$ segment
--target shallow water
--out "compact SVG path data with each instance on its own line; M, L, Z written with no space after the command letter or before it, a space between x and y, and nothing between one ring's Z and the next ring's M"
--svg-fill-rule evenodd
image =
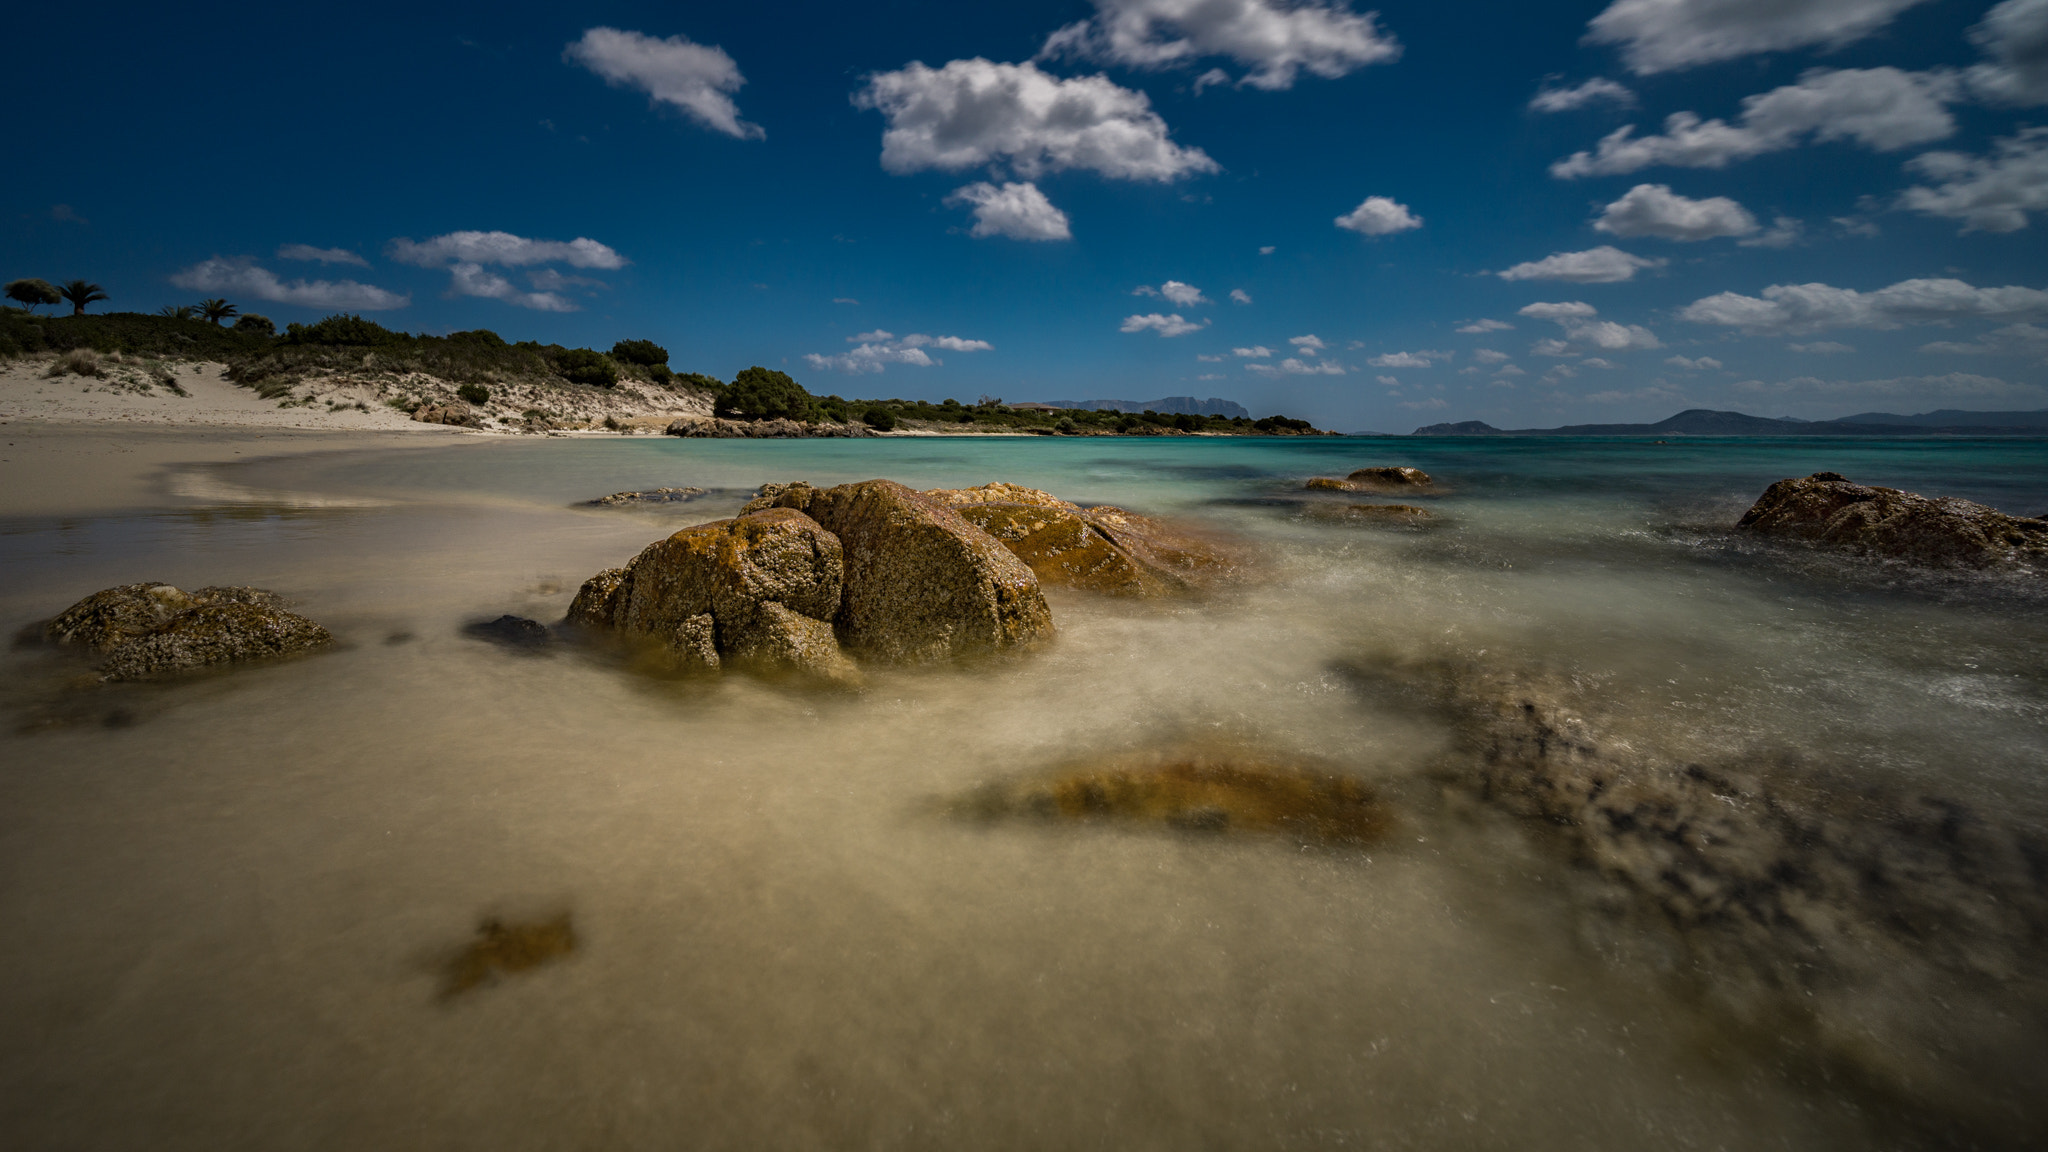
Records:
M1459 728L1441 714L1362 687L1355 670L1454 659L1574 684L1569 703L1643 758L1721 764L1766 757L1799 786L1962 804L2033 844L2048 830L2048 625L2038 579L1925 575L1735 540L1724 530L1771 480L1820 470L2028 513L2048 510L2048 442L933 440L744 442L626 439L498 442L252 462L181 481L154 514L0 525L0 619L11 631L116 582L249 583L284 591L343 640L339 651L274 667L118 692L60 691L49 653L10 652L0 787L1 1131L32 1147L1052 1147L1909 1148L2026 1142L2045 1122L2031 1094L1975 1070L2043 1055L2037 977L1906 969L1903 988L2004 1016L1951 1034L1874 1009L1831 1032L1868 1043L1791 1041L1702 997L1653 902L1614 893L1533 821L1463 798ZM1051 591L1059 643L1018 663L878 675L861 695L814 695L735 676L712 685L644 680L570 650L525 657L462 637L462 623L507 612L555 620L581 580L677 526L729 514L762 481L878 477L930 488L1003 480L1210 525L1256 542L1262 578L1197 604L1137 605ZM1136 827L962 821L945 802L1080 758L1216 740L1242 742L1354 773L1388 796L1399 831L1364 850ZM1300 480L1374 464L1416 464L1440 478L1432 531L1371 530L1300 515ZM544 918L574 916L575 953L449 999L439 963L489 916ZM606 493L665 484L729 490L689 504L625 511L571 506ZM1943 1075L1986 1086L1948 1094Z

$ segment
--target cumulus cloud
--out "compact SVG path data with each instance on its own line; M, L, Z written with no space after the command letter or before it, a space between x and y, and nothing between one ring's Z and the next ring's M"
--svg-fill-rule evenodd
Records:
M1096 0L1096 16L1059 29L1047 40L1039 58L1070 56L1144 68L1180 67L1206 57L1228 57L1248 70L1238 83L1265 90L1289 89L1303 69L1322 78L1338 78L1365 66L1397 60L1402 49L1396 40L1377 26L1375 13L1354 14L1342 0ZM1197 88L1229 80L1220 69L1212 69L1197 81Z
M1804 236L1804 226L1799 219L1778 215L1768 231L1736 241L1740 247L1770 248L1774 249L1790 247L1798 243Z
M1128 316L1122 323L1119 330L1124 333L1134 333L1149 330L1155 331L1162 337L1176 337L1200 330L1208 325L1208 320L1197 323L1187 320L1178 314L1165 315L1157 313Z
M806 354L804 360L819 370L833 370L855 375L881 373L889 363L918 367L930 367L942 363L926 352L926 347L962 353L993 350L993 345L986 341L952 336L936 336L914 333L899 339L886 330L877 329L846 338L857 346L845 353L833 355Z
M1521 309L1520 315L1554 322L1564 329L1565 340L1545 339L1537 341L1531 348L1532 354L1552 357L1576 355L1588 348L1606 351L1661 348L1661 344L1651 331L1639 325L1623 325L1616 322L1597 319L1597 309L1582 301L1533 303Z
M249 260L214 257L173 274L169 282L187 290L316 308L355 311L380 311L406 307L411 297L351 280L281 280L275 274Z
M1500 278L1511 281L1530 280L1557 281L1576 283L1612 283L1632 280L1638 270L1662 267L1666 260L1637 257L1610 246L1604 245L1590 250L1555 253L1541 260L1522 263L1496 273Z
M1266 245L1259 248L1260 255L1271 255L1276 251L1276 247L1271 245Z
M1367 362L1370 366L1386 368L1429 368L1436 360L1450 360L1454 354L1448 351L1424 350L1416 352L1391 352L1370 358Z
M1058 241L1071 239L1068 216L1052 204L1035 183L1008 182L999 186L983 181L961 187L948 196L944 202L948 206L972 206L975 222L969 234L978 238L998 236L1025 241Z
M1688 358L1680 355L1675 355L1666 359L1663 363L1676 368L1691 371L1720 370L1724 367L1723 363L1711 357Z
M1190 306L1214 303L1196 287L1179 281L1169 280L1158 287L1158 294L1172 303L1181 306Z
M1692 322L1737 328L1753 333L1803 333L1832 328L1892 329L1912 324L1939 323L1972 317L2018 320L2048 317L2048 291L2016 286L1977 288L1957 279L1909 279L1869 293L1817 283L1768 286L1756 297L1725 292L1697 300L1680 311L1679 317Z
M1229 299L1235 303L1247 305L1253 303L1252 298L1249 293L1240 288L1233 288L1229 294Z
M2021 323L2000 328L1986 333L1973 342L1960 342L1938 341L1921 346L1921 352L1981 355L2009 355L2048 358L2048 327L2025 323Z
M1270 358L1274 353L1272 349L1261 345L1256 346L1232 348L1232 355L1242 358Z
M276 254L280 259L314 262L325 264L344 264L368 268L368 261L358 253L342 248L332 248L324 249L304 244L284 244L279 247Z
M1290 375L1342 375L1347 372L1343 366L1331 360L1321 359L1313 361L1289 356L1276 364L1248 363L1244 367L1249 371L1269 376Z
M1626 238L1650 236L1684 242L1697 242L1716 238L1746 236L1760 229L1754 215L1730 197L1689 198L1675 193L1666 185L1645 183L1634 186L1620 198L1606 206L1593 226L1595 230Z
M1473 359L1482 364L1496 364L1503 363L1511 359L1507 354L1491 349L1478 349L1473 352Z
M1992 60L1968 69L1969 85L1980 97L1997 104L2030 105L2048 104L2048 0L2006 0L1989 10L1982 22L1971 29L1969 36Z
M578 306L556 292L545 291L523 292L503 277L474 262L458 262L450 267L451 291L458 295L494 299L516 306L540 311L570 312L579 310Z
M1304 353L1320 352L1327 347L1326 343L1318 337L1312 334L1289 338L1288 342Z
M1349 213L1335 218L1335 226L1369 236L1380 236L1423 227L1423 220L1411 212L1408 207L1384 196L1369 196Z
M884 169L899 175L930 169L954 171L1002 162L1027 178L1070 169L1091 170L1109 178L1168 182L1190 174L1219 171L1219 166L1199 149L1178 147L1144 93L1120 87L1102 76L1059 79L1031 63L1007 64L975 58L952 61L937 70L916 61L897 71L873 74L853 98L857 106L881 111L886 121L881 159Z
M1623 174L1656 165L1713 169L1766 153L1790 149L1809 139L1816 142L1849 139L1876 151L1891 151L1948 137L1956 126L1945 105L1960 98L1961 84L1957 74L1944 71L1914 73L1887 66L1868 69L1809 69L1797 83L1744 98L1738 121L1704 120L1689 110L1666 117L1663 135L1634 137L1635 125L1626 125L1602 138L1594 152L1581 151L1550 165L1551 175L1561 179Z
M1501 321L1488 318L1483 318L1458 327L1456 331L1463 334L1480 334L1492 332L1513 330L1513 325Z
M1636 96L1628 87L1609 79L1596 77L1578 85L1564 88L1543 87L1530 102L1529 109L1542 113L1559 113L1577 110L1601 102L1609 102L1622 107L1635 106Z
M392 260L424 267L437 267L456 262L510 266L526 266L561 262L577 268L615 270L623 267L629 262L608 245L584 237L567 242L528 239L502 231L457 231L419 242L403 237L392 240L386 249Z
M1977 156L1945 151L1926 153L1908 162L1907 168L1939 184L1907 188L1899 198L1903 207L1931 215L1964 221L1962 231L2011 232L2028 227L2028 213L2048 210L2048 127L2030 127L2011 137L1996 140L1991 155Z
M1619 45L1626 65L1640 76L1756 54L1815 46L1834 48L1859 40L1889 23L1897 14L1925 0L1778 0L1769 3L1750 0L1615 0L1589 23L1587 43Z
M674 107L705 127L741 139L765 139L762 127L742 120L732 96L745 82L733 59L719 47L699 45L680 35L663 38L603 26L591 28L564 49L563 60L587 68L613 86L646 91L652 102Z
M1805 343L1794 342L1786 345L1790 351L1806 354L1837 354L1854 352L1855 348L1842 343L1831 341L1817 341Z

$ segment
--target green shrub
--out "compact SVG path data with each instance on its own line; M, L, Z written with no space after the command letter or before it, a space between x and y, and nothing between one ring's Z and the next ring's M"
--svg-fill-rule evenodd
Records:
M258 314L243 314L232 327L235 331L264 336L273 336L276 330L274 323L268 318Z
M783 418L798 420L814 419L816 406L813 397L787 374L759 366L754 366L740 372L717 400L716 415L747 420Z
M891 431L896 427L896 418L891 411L884 407L877 406L868 408L860 417L864 423L878 431L886 432Z
M456 391L457 396L468 404L480 406L487 404L490 399L490 392L488 388L480 384L470 383L459 386Z
M722 394L727 385L714 377L695 372L675 373L670 386L688 386L710 392L715 396Z
M645 366L651 379L656 383L665 387L670 386L674 378L674 373L664 363Z
M666 365L670 356L667 350L649 340L624 340L616 343L611 351L612 358L621 362L645 366Z
M500 349L508 347L507 343L495 332L487 329L478 329L450 333L445 338L450 344L475 346L483 348Z
M334 314L311 325L293 323L287 325L285 340L295 344L354 346L375 346L392 344L407 341L406 334L390 330L377 323L353 314Z
M1075 421L1068 417L1062 417L1055 423L1055 429L1061 433L1073 433L1076 429Z
M573 383L604 387L616 386L620 374L618 364L608 357L589 349L563 349L551 357L556 373Z

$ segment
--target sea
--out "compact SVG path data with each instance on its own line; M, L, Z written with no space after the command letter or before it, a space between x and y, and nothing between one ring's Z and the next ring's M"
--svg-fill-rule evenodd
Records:
M105 515L0 521L0 625L21 638L0 657L0 1145L17 1148L1880 1149L2040 1147L2048 1138L2048 989L2040 965L2048 914L2048 575L1930 571L1751 538L1733 525L1770 482L1815 473L2048 514L2048 439L904 438L725 442L625 436L495 439L173 468L151 505ZM1058 638L1025 657L951 667L872 670L860 691L823 691L759 678L655 679L572 643L512 649L464 631L505 614L558 623L581 582L679 527L732 515L761 483L880 478L929 489L1006 481L1199 528L1254 557L1241 579L1193 599L1139 602L1048 588ZM1202 747L1247 749L1358 780L1388 805L1388 832L1364 844L1134 822L975 814L961 799L1106 758ZM338 638L323 654L145 686L102 686L34 639L35 625L100 587L141 581L273 588ZM1599 827L1502 784L1554 742L1600 765L1632 799ZM1435 476L1422 527L1360 523L1303 481L1392 464ZM448 971L488 924L573 924L573 946L451 993ZM666 486L706 489L687 502L607 508L593 498ZM1703 876L1687 862L1732 843L1756 866Z

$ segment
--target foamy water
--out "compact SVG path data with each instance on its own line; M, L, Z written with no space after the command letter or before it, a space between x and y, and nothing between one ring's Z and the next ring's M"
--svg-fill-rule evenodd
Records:
M340 650L274 667L120 692L59 691L47 652L11 652L0 804L1 1017L0 1128L23 1147L952 1147L1911 1148L2039 1133L2042 1106L1992 1075L1971 1098L1918 1098L1885 1076L1940 1076L2042 1055L2037 978L1929 977L1904 986L1963 1005L2010 1005L2005 1025L1935 1038L1953 1046L1886 1059L1731 1018L1676 972L1653 907L1622 907L1532 822L1453 795L1462 744L1446 718L1362 686L1357 669L1454 658L1574 683L1572 704L1644 756L1720 764L1769 754L1781 772L1965 805L2037 839L2048 824L2048 685L2039 581L1922 576L1735 541L1722 531L1770 480L1822 470L2030 513L2048 509L2048 444L1586 443L941 440L738 442L623 439L495 443L257 462L186 479L156 514L6 525L0 539L0 610L11 630L116 582L249 583L283 591L342 640ZM1233 531L1257 545L1262 578L1198 604L1139 605L1051 591L1059 643L1014 664L877 674L861 695L813 695L734 676L711 685L643 680L575 650L523 656L462 637L462 623L506 612L558 620L580 580L679 526L728 514L762 481L878 477L930 488L1005 480ZM1399 830L1362 851L1158 829L959 820L945 801L1085 756L1226 740L1317 759L1383 790ZM1438 475L1440 528L1410 533L1320 523L1285 505L1305 476L1408 463ZM574 955L450 1001L437 996L437 962L487 915L542 916L571 913L580 942ZM666 484L727 491L658 511L571 507L604 493ZM1933 1032L1872 1019L1824 1025L1881 1045Z

